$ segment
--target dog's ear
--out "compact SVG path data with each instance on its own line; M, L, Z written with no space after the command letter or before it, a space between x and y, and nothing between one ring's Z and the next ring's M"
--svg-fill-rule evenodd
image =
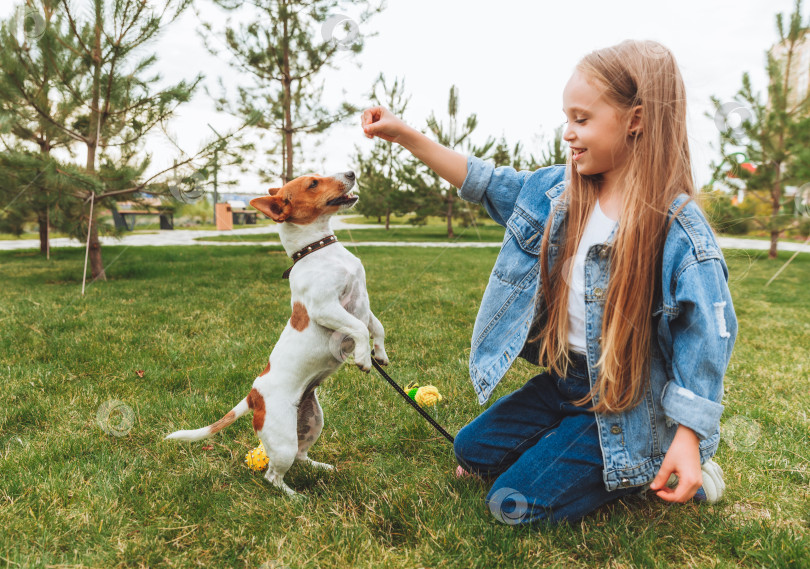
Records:
M272 196L277 194L278 192L281 188L279 187L277 188L272 188L268 189L268 194Z
M290 215L292 207L290 203L281 196L277 195L264 196L250 200L250 205L277 222L284 222Z

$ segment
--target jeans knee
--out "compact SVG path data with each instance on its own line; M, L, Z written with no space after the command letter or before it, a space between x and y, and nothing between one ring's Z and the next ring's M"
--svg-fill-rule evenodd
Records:
M509 525L513 525L537 523L553 525L557 525L561 523L577 521L580 517L575 512L569 511L562 505L556 506L549 502L542 496L527 494L518 489L507 486L496 481L488 493L485 502L492 515L499 521Z
M543 509L535 507L524 494L517 489L501 485L496 482L487 495L485 502L490 512L498 521L510 525L524 524L544 518Z
M467 459L472 453L475 443L467 426L465 426L458 432L454 438L453 449L458 462L467 469L469 466Z

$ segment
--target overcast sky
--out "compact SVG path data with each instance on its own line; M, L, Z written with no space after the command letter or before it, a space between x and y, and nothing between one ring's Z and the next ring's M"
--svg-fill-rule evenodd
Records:
M404 78L411 99L404 120L420 130L433 110L441 120L446 117L448 92L452 84L459 88L461 116L476 113L480 122L472 140L504 136L511 146L519 140L537 156L541 144L540 135L550 136L563 121L562 90L578 60L590 51L631 38L658 40L674 52L686 83L688 102L688 125L696 183L705 184L710 178L709 161L717 159L718 132L712 119L703 114L712 110L710 95L729 101L741 86L742 72L750 72L756 90L765 93L765 51L776 41L775 13L790 14L794 0L690 0L659 2L580 0L576 2L447 0L389 0L387 9L359 27L360 34L378 34L367 39L363 53L358 56L345 51L340 55L340 70L324 72L324 104L334 109L345 91L347 100L366 107L372 81L382 71L388 79ZM201 20L191 11L169 27L156 45L160 60L158 68L167 79L191 78L200 71L216 92L216 80L222 76L230 86L250 79L229 67L225 53L218 58L208 54L197 34ZM314 139L305 140L305 155L296 157L299 172L316 171L326 174L356 168L352 158L356 145L368 150L373 142L363 136L358 116L329 130L316 148ZM185 151L192 152L211 135L207 122L222 132L238 122L233 118L216 112L202 89L190 104L184 105L171 125ZM178 154L175 148L153 137L148 148L154 155L154 168L166 165ZM204 0L199 5L202 19L222 24L228 16ZM250 174L241 178L240 190L260 193L268 186ZM338 12L353 19L358 15L349 2ZM316 41L322 41L320 28L312 28Z

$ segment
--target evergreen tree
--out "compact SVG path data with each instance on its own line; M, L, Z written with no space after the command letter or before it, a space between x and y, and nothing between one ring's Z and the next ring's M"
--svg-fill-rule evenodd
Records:
M64 148L73 142L73 138L55 126L45 115L52 116L59 122L75 114L79 102L58 97L59 69L71 71L79 64L77 54L60 48L54 35L44 32L62 16L56 12L57 0L30 0L29 5L20 5L12 16L0 26L0 65L6 72L0 79L0 134L10 135L11 140L4 140L9 159L2 161L7 169L13 164L31 176L6 175L6 184L0 190L5 206L0 214L0 224L9 232L19 235L23 230L23 224L32 221L38 223L41 254L47 253L52 211L57 204L57 196L49 194L42 173L49 168L49 158L53 149ZM39 114L21 98L17 85L24 85L24 90L36 94L37 104L47 112ZM61 59L41 57L40 43L49 53L57 52ZM26 148L36 148L43 159L38 160L27 152ZM26 65L17 65L18 57L25 57Z
M555 130L552 138L541 152L539 159L531 155L527 161L529 169L535 170L536 169L553 165L566 164L567 156L567 152L563 138L564 126L558 126Z
M512 161L512 156L508 145L506 139L502 136L495 146L491 159L496 167L511 165Z
M478 147L470 143L468 138L478 125L477 114L471 114L464 120L463 125L459 125L459 101L457 88L453 85L450 90L448 101L448 122L446 126L437 120L433 112L427 120L427 126L440 144L448 148L485 158L495 144L495 140L489 136L483 145ZM415 185L421 204L420 210L422 215L441 215L447 219L448 239L455 236L452 223L453 217L459 213L453 210L457 200L457 190L444 183L438 182L438 177L429 173L424 176L415 174L412 166L410 178ZM427 213L433 210L437 204L440 209L434 213Z
M392 213L406 213L410 211L410 193L404 186L402 179L402 159L404 148L397 144L392 144L376 137L369 156L365 157L357 146L355 159L360 173L358 180L361 198L356 207L360 214L370 217L385 218L385 228L390 229L390 217ZM387 84L382 72L373 83L371 97L374 105L383 105L397 116L403 116L409 100L404 93L404 82L396 78L391 86ZM378 88L382 88L382 95L378 94Z
M736 178L746 185L747 195L768 203L770 207L770 215L764 219L756 217L752 220L770 233L769 258L776 258L779 234L787 227L795 222L792 212L792 198L785 196L785 186L805 181L808 171L806 142L810 124L810 99L807 95L800 101L791 104L790 70L797 55L798 45L808 33L808 26L802 23L801 0L797 0L786 29L782 14L775 16L782 55L776 58L772 50L767 53L768 95L766 102L762 102L758 93L754 93L748 72L743 74L742 86L733 101L724 103L715 97L711 99L717 111L713 117L720 131L720 152L725 158L718 164L714 164L714 177L733 187L734 183L721 170L729 159L733 164ZM754 173L740 167L734 152L741 148L748 160L756 165ZM740 124L736 127L731 119L735 116L740 117ZM783 211L786 205L790 211Z
M348 51L357 55L363 48L363 36L358 33L372 15L384 9L384 3L374 6L370 0L358 0L351 3L354 9L363 11L358 23L338 15L342 2L337 0L213 0L217 5L229 11L240 9L245 3L255 8L255 17L247 24L225 28L224 40L235 61L234 65L252 75L253 85L238 87L238 100L234 108L224 95L218 101L219 107L245 117L262 116L256 125L260 129L272 131L278 135L270 151L282 153L282 184L296 178L294 162L301 135L321 133L334 124L357 113L359 109L347 102L341 103L336 110L327 109L321 102L324 84L316 85L319 72L336 65L340 55ZM323 39L312 33L313 27L321 30ZM214 33L212 25L206 24L209 35ZM347 33L343 39L335 39L342 32ZM207 42L213 54L218 51Z
M4 99L3 110L14 110L13 122L18 123L26 116L48 124L50 129L72 140L71 153L82 150L84 173L101 182L95 185L73 185L68 193L80 201L84 220L73 224L79 238L89 236L92 279L105 279L97 219L101 206L111 205L109 199L150 189L150 182L170 169L165 170L145 181L141 179L151 159L142 154L144 137L172 116L178 105L189 100L201 76L189 82L183 81L157 89L160 75L148 75L157 57L144 52L146 45L188 8L191 0L162 0L149 3L124 0L90 0L90 9L80 14L68 0L38 0L35 10L43 15L44 29L34 46L18 40L9 21L2 26L2 61L5 72L0 96ZM69 170L59 167L60 174L67 176ZM43 84L50 88L43 92Z

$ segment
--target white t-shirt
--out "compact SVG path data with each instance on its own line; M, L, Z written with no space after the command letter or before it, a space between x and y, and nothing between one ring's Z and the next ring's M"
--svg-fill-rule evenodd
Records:
M605 242L618 222L606 216L601 209L598 200L587 224L576 254L573 260L573 271L569 289L569 300L568 304L569 324L568 337L569 349L582 354L586 354L585 317L584 266L585 258L590 247L595 244Z

